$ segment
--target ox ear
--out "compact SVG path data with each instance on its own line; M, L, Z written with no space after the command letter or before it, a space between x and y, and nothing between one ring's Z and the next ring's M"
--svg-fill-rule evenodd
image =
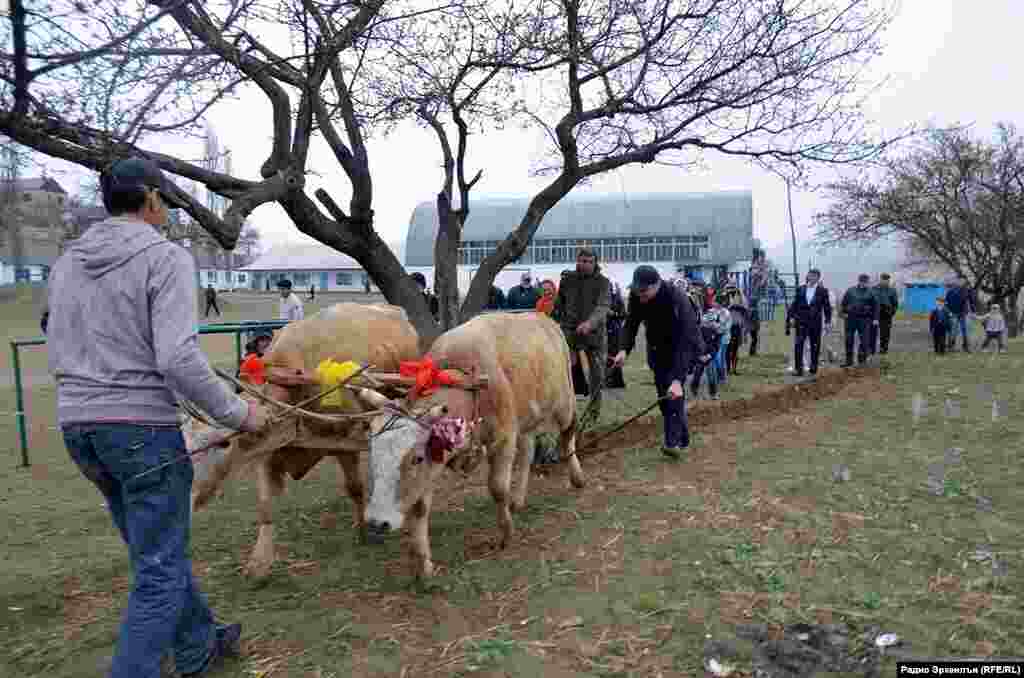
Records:
M355 388L354 390L359 400L372 409L379 409L387 407L394 407L398 404L377 392L366 388Z

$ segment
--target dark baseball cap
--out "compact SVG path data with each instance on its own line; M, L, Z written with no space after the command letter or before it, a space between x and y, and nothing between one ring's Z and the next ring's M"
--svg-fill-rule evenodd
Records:
M175 192L172 184L154 161L140 156L135 156L114 161L100 176L100 182L104 195L108 196L121 190L132 191L148 188L157 190L168 209L177 209L185 207L185 203L175 198Z
M293 285L291 281L287 279L282 279L277 282L276 287L284 289L291 289Z
M658 283L661 279L660 275L654 267L647 265L641 265L635 269L632 281L632 286L636 289L641 289L649 287Z

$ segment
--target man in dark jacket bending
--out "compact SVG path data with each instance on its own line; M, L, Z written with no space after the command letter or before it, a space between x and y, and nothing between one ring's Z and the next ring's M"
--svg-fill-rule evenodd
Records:
M648 364L654 373L658 398L664 420L664 444L662 451L666 455L677 459L690 442L685 409L684 386L689 368L695 359L709 360L692 305L686 295L673 286L664 282L653 267L644 265L635 269L627 318L619 350L613 363L620 367L634 347L640 323L645 324Z

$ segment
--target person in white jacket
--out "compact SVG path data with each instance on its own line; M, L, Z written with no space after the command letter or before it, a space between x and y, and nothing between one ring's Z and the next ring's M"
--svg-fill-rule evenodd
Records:
M281 295L281 299L279 303L279 319L288 322L304 319L304 309L303 302L292 291L292 284L290 280L282 279L277 284Z

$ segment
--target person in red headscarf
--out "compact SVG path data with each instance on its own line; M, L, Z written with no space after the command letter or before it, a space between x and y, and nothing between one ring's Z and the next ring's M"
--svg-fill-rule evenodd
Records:
M550 316L554 309L557 293L557 289L555 283L549 279L543 281L542 286L543 290L543 294L537 302L535 306L535 310Z

